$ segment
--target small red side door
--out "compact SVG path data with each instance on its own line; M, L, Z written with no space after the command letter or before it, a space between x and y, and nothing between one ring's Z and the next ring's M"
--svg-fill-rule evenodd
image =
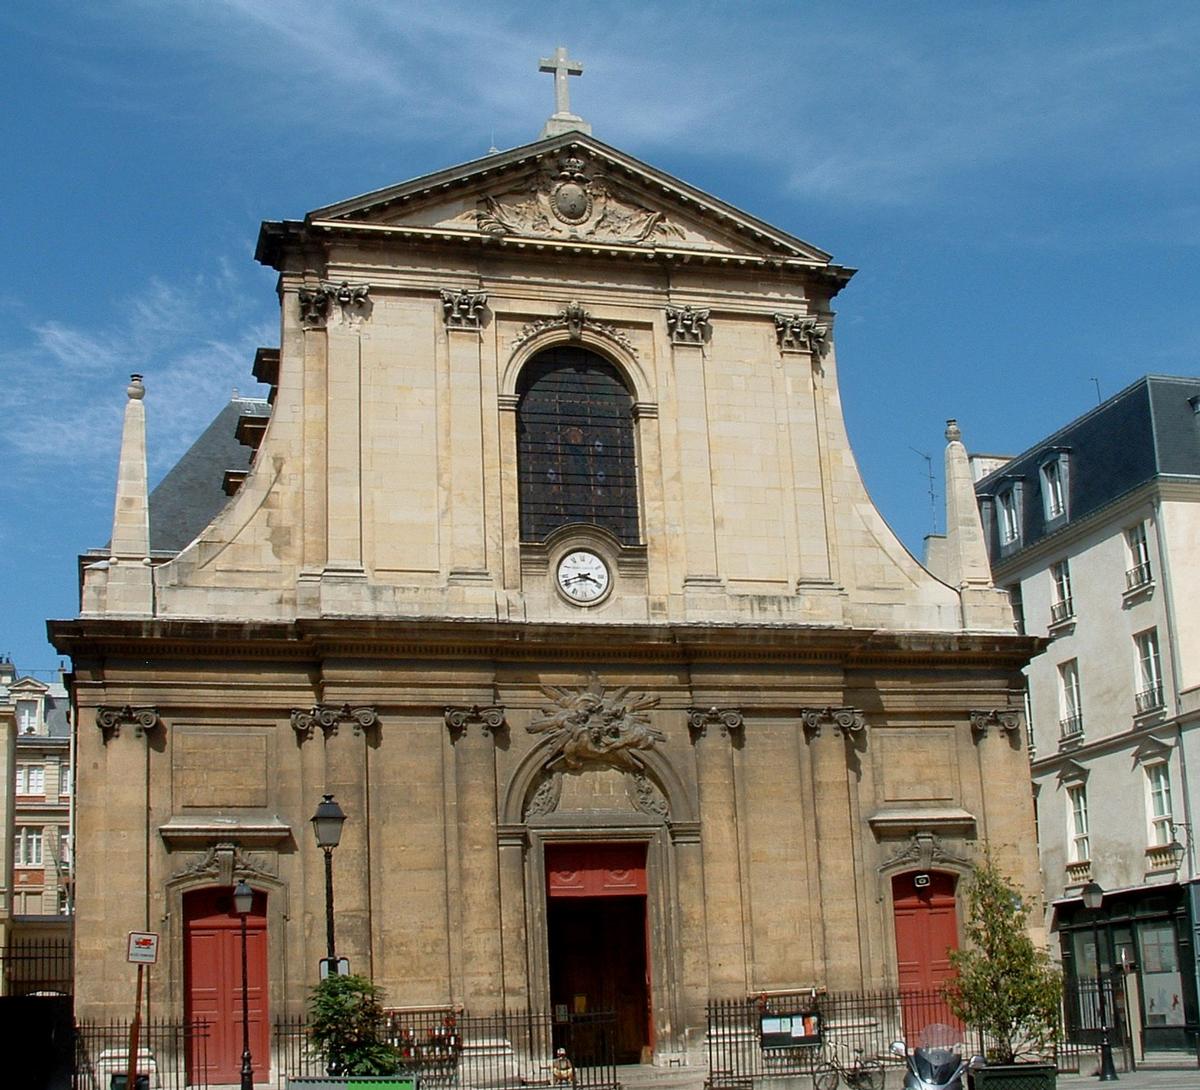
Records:
M954 974L947 953L957 948L958 928L954 875L930 871L928 885L918 886L912 872L893 878L894 920L899 984L903 994L905 1034L911 1045L926 1025L937 1022L954 1025L954 1021L940 995L941 988Z
M189 1060L189 1073L192 1080L216 1084L237 1084L240 1079L242 1047L241 921L233 912L231 889L211 888L184 894L185 940L185 1013L189 1021L203 1019L208 1025L204 1041L194 1041ZM255 1082L266 1082L269 1074L270 1043L267 1007L266 893L257 892L247 922L247 984L249 1040Z

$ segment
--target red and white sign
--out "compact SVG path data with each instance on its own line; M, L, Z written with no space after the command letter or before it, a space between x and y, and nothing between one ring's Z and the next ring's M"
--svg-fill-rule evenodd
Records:
M127 962L141 964L155 964L157 960L159 939L158 933L130 932L128 938L128 945Z

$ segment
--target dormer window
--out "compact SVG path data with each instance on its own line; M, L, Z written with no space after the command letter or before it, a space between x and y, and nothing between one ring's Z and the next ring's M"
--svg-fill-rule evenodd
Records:
M1058 450L1048 455L1040 462L1039 473L1045 523L1049 524L1068 517L1069 484L1068 455L1066 451Z
M1013 482L996 493L996 505L999 539L1002 551L1009 551L1020 545L1022 533L1021 518L1021 482Z
M16 704L18 734L33 734L37 732L38 718L38 702L34 700L18 700Z

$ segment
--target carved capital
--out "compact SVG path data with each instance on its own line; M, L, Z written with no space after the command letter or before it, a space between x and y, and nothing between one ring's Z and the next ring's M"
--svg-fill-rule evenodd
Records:
M356 736L379 726L379 717L376 709L372 706L330 705L318 704L309 709L292 709L290 717L292 727L301 741L312 738L314 727L320 727L326 739L338 733L339 724L347 722L353 723Z
M1002 709L991 709L987 710L970 710L968 714L973 735L977 741L986 736L990 728L995 728L1011 737L1019 737L1020 729L1020 718L1018 712Z
M462 289L456 290L443 289L440 291L446 329L481 330L483 321L483 313L487 300L487 292Z
M729 737L744 729L744 720L741 710L736 708L719 708L714 706L709 708L688 708L688 725L693 741L705 736L710 726L718 727L722 737Z
M814 317L797 314L777 313L773 315L779 348L783 352L808 352L817 360L828 350L830 328L829 324Z
M708 340L711 334L710 309L695 309L689 305L682 308L666 307L666 321L673 344L701 344Z
M317 288L301 288L297 294L302 324L310 328L319 328L324 326L335 303L340 306L347 317L362 316L368 307L370 284L350 284L347 280L338 284L322 281Z
M835 732L843 737L850 737L866 730L865 716L861 710L851 707L839 707L828 706L800 708L802 726L809 737L819 737L824 724L831 726Z
M506 727L505 707L496 705L486 706L472 705L470 706L447 706L444 711L444 719L452 737L456 739L466 734L471 723L480 723L483 735L494 735Z
M113 738L119 736L121 724L133 724L135 728L135 736L139 737L163 726L157 707L150 706L135 706L125 705L120 707L112 706L98 706L96 710L96 723L103 735L103 739L106 744Z

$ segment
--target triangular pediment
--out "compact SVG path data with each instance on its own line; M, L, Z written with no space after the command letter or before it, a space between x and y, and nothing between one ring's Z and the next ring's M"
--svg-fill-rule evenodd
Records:
M646 248L660 250L774 258L830 267L830 255L807 243L588 136L574 131L315 210L306 217L307 223L358 224L521 241Z
M8 687L10 693L41 695L49 691L49 686L27 675L11 683Z

